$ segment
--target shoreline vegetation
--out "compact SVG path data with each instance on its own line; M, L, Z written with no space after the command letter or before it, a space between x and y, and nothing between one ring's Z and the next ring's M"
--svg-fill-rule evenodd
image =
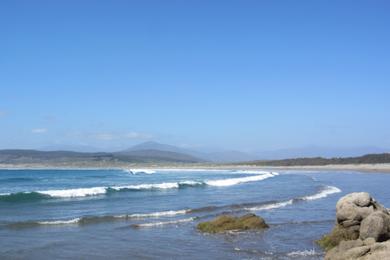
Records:
M67 151L49 151L27 150L0 150L0 169L122 169L141 168L164 169L209 169L222 170L226 169L249 170L292 170L315 171L353 171L376 172L390 173L390 153L371 154L355 157L323 158L324 157L301 158L296 158L277 160L259 160L234 163L222 163L210 162L195 158L185 154L176 153L159 150L142 150L134 152L100 153L87 153Z

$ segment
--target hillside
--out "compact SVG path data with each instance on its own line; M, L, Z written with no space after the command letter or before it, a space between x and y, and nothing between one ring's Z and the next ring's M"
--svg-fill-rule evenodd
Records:
M277 160L260 160L245 162L238 163L238 165L244 165L267 166L313 166L332 165L355 164L375 164L390 163L390 153L384 153L380 154L370 154L357 157L333 158L329 158L331 159L321 157L307 158L300 158Z
M66 151L49 151L27 150L0 150L0 164L41 164L60 163L64 164L69 163L75 164L76 163L88 163L92 164L97 163L163 163L193 163L202 162L203 160L184 154L172 152L153 150L145 150L124 152L108 153L103 152L95 153L89 153Z

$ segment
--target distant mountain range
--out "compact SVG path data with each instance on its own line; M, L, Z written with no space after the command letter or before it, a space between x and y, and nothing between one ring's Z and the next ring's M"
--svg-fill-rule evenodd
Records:
M194 163L203 162L203 160L190 155L173 152L163 151L149 149L147 150L127 151L111 153L100 152L98 153L88 153L68 151L48 151L26 150L0 150L0 164L48 164L52 163L57 164L104 164L127 163Z
M238 151L219 151L209 152L193 150L156 142L145 142L127 149L115 152L88 152L95 149L83 145L82 150L88 151L70 151L62 150L50 151L48 146L45 151L37 150L0 150L0 163L4 164L59 163L65 164L70 163L84 163L88 164L105 163L203 163L207 162L212 163L227 163L252 162L255 164L263 165L265 162L269 164L300 163L312 162L323 163L330 158L347 157L356 157L365 154L376 154L387 153L386 149L374 147L363 147L352 149L335 149L312 146L303 148L278 150L272 151L247 153ZM297 161L285 160L290 158L300 158ZM302 160L307 158L312 160Z

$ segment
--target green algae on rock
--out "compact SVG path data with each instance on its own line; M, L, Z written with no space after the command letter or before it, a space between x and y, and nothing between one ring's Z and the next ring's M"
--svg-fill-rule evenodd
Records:
M270 227L265 223L264 219L254 214L247 214L240 217L236 217L227 215L222 215L218 217L211 221L203 222L198 224L197 228L202 232L209 233L220 233L228 231L258 230Z

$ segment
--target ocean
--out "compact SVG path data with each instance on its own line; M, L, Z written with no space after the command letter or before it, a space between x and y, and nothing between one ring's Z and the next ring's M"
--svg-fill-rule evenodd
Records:
M322 259L324 254L314 242L331 229L335 221L335 204L340 197L353 191L367 191L382 204L390 208L390 174L373 173L310 171L287 171L271 172L265 171L166 169L130 169L126 170L0 170L0 259ZM241 215L250 212L260 215L271 227L263 231L235 232L213 235L199 233L196 228L197 223L209 220L223 213Z

